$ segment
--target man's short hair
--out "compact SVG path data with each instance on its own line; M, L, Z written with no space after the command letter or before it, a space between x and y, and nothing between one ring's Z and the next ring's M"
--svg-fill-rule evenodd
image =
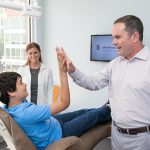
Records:
M142 21L137 17L133 15L127 15L125 16L124 16L118 19L114 22L114 24L119 23L124 23L125 25L125 31L127 31L128 32L130 36L135 32L138 32L139 34L139 38L142 42L143 38L143 30L144 30Z

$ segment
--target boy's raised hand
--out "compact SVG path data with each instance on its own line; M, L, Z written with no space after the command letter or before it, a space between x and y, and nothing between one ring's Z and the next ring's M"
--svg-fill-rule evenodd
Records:
M60 100L55 102L54 101L50 104L50 108L51 112L53 115L58 113L64 110L69 107L70 103L70 92L68 83L67 70L66 60L64 54L62 50L62 48L57 47L56 49L57 53L57 57L59 69L60 85L61 86L60 91Z
M67 67L66 62L65 55L62 49L63 48L56 47L57 55L58 64L60 71L65 72L67 72Z

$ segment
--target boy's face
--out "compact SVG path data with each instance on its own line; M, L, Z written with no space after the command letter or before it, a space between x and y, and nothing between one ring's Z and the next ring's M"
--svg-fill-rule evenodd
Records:
M15 95L16 99L21 100L22 100L28 96L28 91L27 93L26 87L27 85L26 84L22 82L22 78L20 77L18 77L17 80L16 84L16 88Z

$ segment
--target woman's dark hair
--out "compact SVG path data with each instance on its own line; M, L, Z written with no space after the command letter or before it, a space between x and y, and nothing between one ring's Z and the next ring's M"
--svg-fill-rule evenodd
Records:
M127 31L130 36L135 32L138 32L139 34L139 38L142 42L143 38L143 30L144 30L142 21L137 17L132 15L128 15L124 16L118 19L114 22L114 24L119 23L124 23L125 25L125 31Z
M28 44L26 48L26 52L29 52L27 51L33 48L37 48L40 53L40 56L39 60L42 64L41 51L41 49L39 45L37 44L38 43L32 42ZM30 65L30 61L29 58L25 64L25 66L26 66Z
M20 77L21 77L21 75L15 72L2 72L4 73L0 73L0 101L8 106L9 102L9 96L8 92L12 92L16 91L16 86L17 78Z

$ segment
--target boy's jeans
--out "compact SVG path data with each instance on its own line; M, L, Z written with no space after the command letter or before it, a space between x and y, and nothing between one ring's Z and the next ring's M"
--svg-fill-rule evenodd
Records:
M93 126L97 124L104 123L111 120L111 112L110 107L109 107L105 105L99 108L89 109L84 109L72 112L61 114L56 115L54 116L60 123L62 130L62 137L73 136L79 136L89 129L93 127Z

